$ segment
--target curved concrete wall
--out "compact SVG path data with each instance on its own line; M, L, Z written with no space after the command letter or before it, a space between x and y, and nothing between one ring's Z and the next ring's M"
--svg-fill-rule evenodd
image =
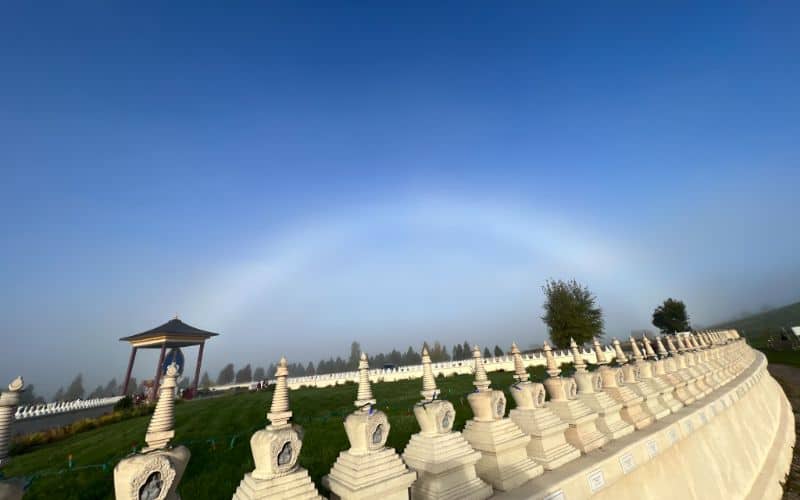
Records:
M622 500L651 498L710 499L777 499L782 497L782 483L790 467L795 439L794 417L789 402L778 383L768 374L765 355L747 347L749 364L739 375L707 396L658 421L645 429L609 443L600 449L539 477L510 492L498 494L496 498L565 500L589 498Z

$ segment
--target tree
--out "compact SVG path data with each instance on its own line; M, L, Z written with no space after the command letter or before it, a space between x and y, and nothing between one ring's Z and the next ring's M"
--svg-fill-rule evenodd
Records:
M253 375L253 380L257 381L261 381L265 379L266 377L266 373L264 368L262 367L257 367L254 372Z
M272 362L267 369L266 373L266 377L268 380L271 379L275 378L276 373L277 369L276 365Z
M316 374L316 371L313 362L309 362L307 366L305 371L306 375L311 376Z
M463 348L461 344L457 344L453 347L453 351L452 358L455 361L464 359Z
M136 377L130 377L128 385L128 394L125 395L128 395L137 394L138 383Z
M472 349L469 343L465 340L462 346L463 355L463 359L471 359L472 357Z
M24 390L20 396L20 406L38 404L45 403L44 398L35 394L35 388L33 384L31 384L26 386Z
M504 356L504 352L497 344L494 348L494 356L496 357L500 357Z
M221 370L218 376L216 381L216 385L225 385L233 383L235 378L234 365L231 363L229 363Z
M552 342L559 348L568 348L571 337L580 345L592 340L594 336L601 336L604 324L602 313L602 309L596 306L596 298L587 288L576 281L548 280L542 288L545 296L544 310L546 314L540 318L547 324Z
M248 363L246 366L236 372L235 381L237 383L246 383L252 381L252 372L251 365Z
M83 383L82 374L78 374L68 387L64 393L64 398L69 401L83 398L85 394Z
M491 353L488 348L489 347L485 347L483 353L483 358L489 358L491 357Z
M111 397L116 395L121 390L117 382L116 378L112 378L106 385L103 391L103 397Z
M353 371L358 369L358 365L360 360L361 351L361 347L358 341L353 341L351 344L351 349L350 356L347 363L347 370Z
M654 310L652 318L652 324L664 334L685 331L689 331L691 327L684 302L670 298L668 298Z
M206 389L210 387L211 385L211 381L207 371L205 371L202 376L200 382L200 387Z
M53 402L57 402L64 401L64 388L60 387L56 392L53 397Z
M94 390L89 393L88 398L89 399L99 398L103 397L103 389L104 389L102 385L98 385Z

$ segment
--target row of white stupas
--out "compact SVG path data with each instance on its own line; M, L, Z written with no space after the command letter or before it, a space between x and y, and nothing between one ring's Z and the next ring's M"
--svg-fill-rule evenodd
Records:
M32 418L76 411L114 405L124 396L112 396L114 397L93 398L84 400L80 399L72 401L47 403L30 405L24 405L17 407L14 417L15 420L22 420Z
M450 401L441 400L427 350L423 350L422 400L413 407L421 431L412 436L402 455L385 445L391 428L387 416L375 407L366 355L361 355L355 411L343 422L351 447L341 453L323 483L333 498L350 499L378 498L385 500L415 498L434 499L486 499L496 491L506 491L592 451L610 441L643 428L701 398L738 375L747 365L747 349L734 330L685 334L656 339L656 350L645 336L640 343L631 338L632 357L630 361L615 338L613 346L618 367L609 366L604 350L596 339L593 346L599 368L589 373L581 350L572 342L571 349L576 370L573 377L564 377L548 343L544 348L548 377L543 384L530 381L518 348L512 345L516 381L509 389L517 405L506 417L506 398L502 391L492 389L477 345L473 350L475 391L467 396L474 416L460 433L452 429L456 411ZM275 391L267 418L271 423L251 437L251 448L256 468L245 476L232 497L240 500L278 498L321 498L306 470L297 463L302 446L302 429L291 421L286 358L279 362ZM191 454L185 446L170 447L174 432L174 391L178 369L173 365L168 368L146 436L147 448L122 460L113 471L116 499L178 499L177 487ZM7 455L10 418L2 419L3 411L22 388L18 388L0 398L0 465Z

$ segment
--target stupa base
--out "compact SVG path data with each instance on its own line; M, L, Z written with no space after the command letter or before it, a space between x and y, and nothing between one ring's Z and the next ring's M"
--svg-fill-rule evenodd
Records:
M528 456L543 466L544 470L552 470L580 456L580 451L566 441L565 432L569 425L563 422L548 408L543 407L532 409L515 409L510 412L509 417L521 429L523 433L529 435L531 439L527 446Z
M306 469L299 468L288 474L269 479L255 479L251 473L247 473L234 494L233 500L257 500L276 499L299 500L314 500L323 498L318 493Z
M410 486L416 480L416 473L407 468L394 449L384 448L378 451L357 455L347 451L341 452L329 475L323 476L322 484L331 491L331 499L356 500L380 498L382 500L393 500L408 499Z
M517 425L508 418L489 421L468 420L463 435L473 448L481 453L481 457L476 464L476 470L479 477L490 484L496 489L502 491L507 491L516 487L543 473L543 467L528 456L527 446L531 438L523 433Z
M446 500L468 499L473 500L482 500L491 496L493 492L492 487L477 477L475 464L481 457L457 431L444 434L425 435L420 433L413 435L403 454L403 459L407 466L417 473L417 478L411 489L411 498Z

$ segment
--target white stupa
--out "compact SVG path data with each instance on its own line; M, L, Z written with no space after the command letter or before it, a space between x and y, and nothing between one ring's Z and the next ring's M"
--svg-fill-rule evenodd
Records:
M287 360L281 357L276 372L276 383L268 418L271 422L267 427L254 433L251 439L251 449L255 464L255 469L245 475L233 496L233 500L263 500L270 499L305 500L321 499L307 471L298 465L298 460L302 446L302 428L289 422L293 414L290 409L287 383L288 369Z
M116 500L139 500L145 498L154 498L170 500L176 500L180 498L177 492L177 488L191 455L189 449L184 446L170 447L169 442L174 436L174 413L176 380L178 373L178 366L174 363L168 366L164 377L164 381L160 387L157 404L147 430L145 440L147 445L141 452L121 460L114 469L114 486Z
M545 389L543 384L531 382L517 345L513 343L511 350L514 362L516 383L511 386L510 391L516 403L516 408L510 411L509 416L525 434L529 435L531 439L527 446L528 455L543 466L547 470L552 470L580 456L580 451L566 441L565 432L570 426L561 420L545 403Z
M613 344L617 361L621 366L620 368L623 374L623 381L633 392L643 398L642 407L643 411L652 416L656 421L670 414L670 410L661 402L659 393L648 381L640 379L640 371L643 365L638 363L631 364L622 349L620 342L615 338ZM636 361L644 361L638 350L635 340L631 337L632 348L635 355L638 354L638 359L635 357Z
M344 500L356 500L369 499L392 500L408 499L409 489L416 478L416 473L408 469L395 450L385 446L390 428L388 419L384 413L374 408L376 401L373 397L368 372L369 368L366 355L362 352L359 364L359 378L357 399L354 403L357 409L346 418L344 425L351 448L340 453L329 474L323 478L323 485L331 491L331 499L340 498Z
M452 430L455 414L454 406L449 401L439 399L439 393L431 366L431 360L426 346L422 348L423 375L422 380L423 389L421 393L424 399L414 406L414 413L421 430L412 436L402 456L408 467L417 472L417 479L412 486L411 495L412 499L453 500L468 499L481 500L490 497L493 492L492 487L477 476L475 465L482 455L473 449L460 433Z
M617 439L633 432L634 428L631 424L623 420L621 416L622 404L613 399L610 395L603 391L602 377L599 372L591 373L587 370L585 361L575 341L570 338L570 346L576 371L573 377L577 385L577 398L600 416L595 423L598 430L607 436L610 440ZM601 349L596 353L598 365L602 366L608 363Z
M529 458L526 447L531 438L523 433L511 419L505 417L506 399L502 391L492 390L481 357L480 348L476 345L473 350L473 355L475 378L473 383L477 390L468 396L468 401L473 411L474 417L466 423L463 435L474 449L480 452L482 456L476 465L479 477L488 482L497 490L506 491L516 487L543 473L543 467Z
M563 421L569 425L565 432L565 436L568 442L583 453L587 453L598 448L608 442L609 438L597 429L596 425L599 415L577 398L577 385L574 379L560 376L561 371L555 360L549 343L545 340L543 349L546 358L548 378L543 382L551 400L546 404Z

